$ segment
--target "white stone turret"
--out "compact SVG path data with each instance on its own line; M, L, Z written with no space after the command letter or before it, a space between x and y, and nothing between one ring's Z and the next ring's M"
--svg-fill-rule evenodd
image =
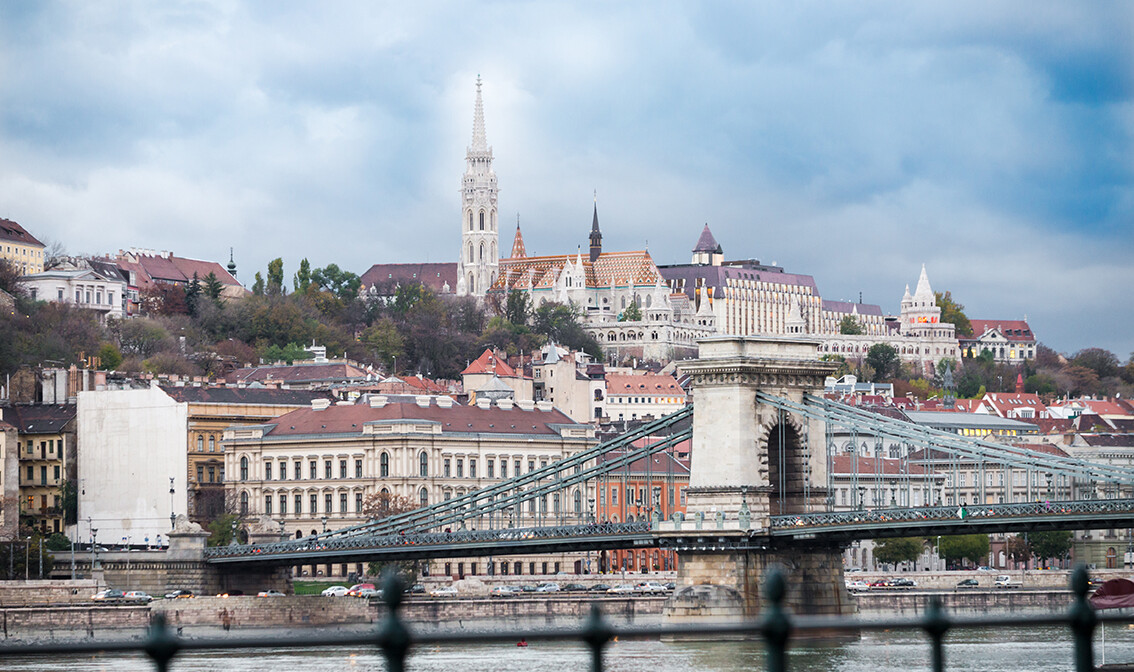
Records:
M461 186L462 218L462 244L458 264L457 294L483 297L498 275L499 257L497 223L497 180L492 167L493 156L491 147L487 144L481 89L483 83L478 75L472 139L466 153L466 169Z

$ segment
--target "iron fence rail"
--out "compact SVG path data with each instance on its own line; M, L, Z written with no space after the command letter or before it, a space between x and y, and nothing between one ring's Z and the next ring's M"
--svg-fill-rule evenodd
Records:
M145 640L86 641L0 645L0 660L17 656L41 656L45 659L62 654L145 652L159 672L168 671L171 662L183 651L218 651L278 648L321 648L341 646L373 646L382 652L390 672L404 672L409 651L416 646L460 643L570 640L583 642L590 652L590 669L596 672L605 670L604 647L615 638L654 637L721 637L752 636L765 642L765 668L770 672L786 672L789 668L791 639L801 634L856 633L885 630L921 630L928 638L932 671L941 672L945 669L945 635L952 630L979 627L1033 627L1039 625L1067 625L1073 641L1073 661L1076 672L1094 671L1093 635L1100 621L1131 622L1134 618L1126 615L1099 616L1087 601L1088 573L1079 566L1070 580L1075 599L1070 609L1063 614L950 617L935 597L922 618L869 620L841 617L793 617L782 607L786 593L786 582L779 572L770 572L763 590L769 602L762 619L722 624L618 627L605 620L596 606L580 627L542 630L528 629L495 630L488 632L446 631L415 634L399 615L404 585L395 577L388 578L383 586L388 613L372 632L361 634L301 634L282 637L181 638L157 615Z

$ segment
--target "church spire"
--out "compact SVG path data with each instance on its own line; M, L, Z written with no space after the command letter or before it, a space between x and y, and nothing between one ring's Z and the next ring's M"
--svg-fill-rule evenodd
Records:
M517 224L511 254L511 258L521 258L526 257L526 251L520 227L520 218L517 212Z
M589 260L593 263L601 255L602 247L602 235L599 227L599 223L597 213L597 191L596 189L594 200L594 206L592 226L590 234L590 241Z
M233 256L233 249L234 248L230 247L230 260L227 266L227 270L232 277L235 278L237 273L237 268Z
M469 150L472 152L484 152L488 151L484 117L482 96L481 92L482 82L480 75L478 75L476 85L476 93L472 140Z

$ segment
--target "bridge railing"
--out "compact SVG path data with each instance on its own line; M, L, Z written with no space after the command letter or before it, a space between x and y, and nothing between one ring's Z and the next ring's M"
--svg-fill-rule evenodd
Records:
M961 618L948 616L935 597L921 618L873 620L839 617L791 617L783 608L786 584L777 571L770 574L764 589L770 603L762 619L729 624L617 627L606 621L594 606L588 619L577 628L540 630L524 629L492 630L487 632L447 631L415 634L399 615L404 585L396 578L388 578L383 587L389 614L379 623L375 632L356 634L325 633L278 636L185 639L177 636L157 614L145 640L83 641L0 645L0 661L13 657L42 657L45 666L60 664L59 654L81 655L144 652L159 672L166 672L180 652L264 649L315 649L331 647L351 647L355 652L374 646L384 655L389 672L403 672L412 647L488 642L511 644L518 641L578 640L588 647L593 672L605 670L604 646L616 638L673 636L702 639L746 637L761 638L765 644L765 668L771 672L785 672L789 669L791 640L798 635L828 636L835 633L857 633L887 630L919 630L926 635L933 671L944 671L944 637L949 631L970 628L1066 625L1073 642L1073 662L1076 672L1094 671L1093 633L1100 621L1131 622L1134 618L1124 615L1099 617L1087 600L1088 574L1081 566L1071 577L1075 601L1065 614L988 616Z
M1094 499L1086 500L1034 502L1002 504L936 506L912 508L863 509L846 511L771 516L771 530L800 529L874 523L919 522L982 518L1002 518L1117 513L1128 513L1134 510L1134 499Z
M652 528L648 520L631 523L597 523L577 525L513 528L499 528L487 530L460 530L445 532L359 536L336 538L311 537L265 544L239 544L206 548L205 558L224 558L266 555L281 555L322 551L393 548L411 546L454 545L493 542L513 542L525 540L612 536L649 532Z

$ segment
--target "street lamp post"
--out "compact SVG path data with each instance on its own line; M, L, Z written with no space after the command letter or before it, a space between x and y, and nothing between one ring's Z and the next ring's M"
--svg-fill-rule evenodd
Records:
M174 485L174 477L169 477L170 487L169 485L170 504L171 514L170 512L171 530L175 529L176 515L174 511L174 496L175 492Z
M92 579L97 562L97 547L96 543L97 535L97 528L90 527L91 537L91 573ZM88 518L88 523L90 523L90 518Z
M588 497L588 503L591 525L595 524L595 497ZM587 564L586 573L591 574L591 550L588 548L587 557Z
M325 534L327 531L328 518L325 514L321 519L322 527L322 532Z
M25 581L29 581L30 554L30 544L31 538L29 535L26 539L25 550Z

